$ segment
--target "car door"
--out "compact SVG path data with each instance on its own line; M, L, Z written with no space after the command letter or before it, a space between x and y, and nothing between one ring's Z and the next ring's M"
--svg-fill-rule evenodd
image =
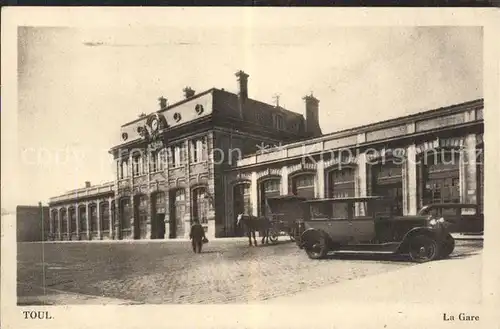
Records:
M482 232L484 224L480 214L479 215L477 211L477 207L469 206L465 206L460 209L461 222L460 223L460 233L464 233L477 234Z
M310 219L305 222L305 229L311 228L323 231L328 234L332 242L345 243L351 240L352 236L351 231L351 223L349 220L348 214L345 208L336 204L332 205L331 203L318 203L310 205Z
M374 217L369 213L364 210L358 215L355 214L355 207L353 204L352 210L351 208L349 219L351 231L351 243L355 244L362 243L369 243L374 240L375 236L375 226ZM363 204L357 204L358 208L366 209L366 206Z

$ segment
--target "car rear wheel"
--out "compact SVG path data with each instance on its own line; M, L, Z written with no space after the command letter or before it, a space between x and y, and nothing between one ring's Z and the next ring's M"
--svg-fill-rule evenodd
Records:
M448 235L445 240L443 244L441 249L441 253L440 258L447 258L453 251L455 246L455 242L454 238L450 235Z
M434 260L438 258L440 254L439 245L436 240L431 237L424 235L419 235L414 237L410 240L410 244L409 248L410 256L413 261L421 263Z
M304 246L304 248L307 254L310 259L321 259L325 257L327 255L328 251L325 239L322 237L317 237L309 240Z

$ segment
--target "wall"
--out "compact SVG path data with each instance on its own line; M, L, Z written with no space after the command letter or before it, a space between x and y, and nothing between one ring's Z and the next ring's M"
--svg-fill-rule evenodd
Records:
M43 225L42 225L40 208L37 206L18 206L16 209L17 233L17 241L19 242L42 241L46 240L49 232L49 207L43 207Z

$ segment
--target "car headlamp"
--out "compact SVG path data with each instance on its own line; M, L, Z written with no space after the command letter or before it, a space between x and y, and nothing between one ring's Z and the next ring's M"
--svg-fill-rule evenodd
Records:
M438 224L438 223L440 224L445 222L444 218L442 217L438 219L433 218L429 220L429 224L432 226L434 226Z

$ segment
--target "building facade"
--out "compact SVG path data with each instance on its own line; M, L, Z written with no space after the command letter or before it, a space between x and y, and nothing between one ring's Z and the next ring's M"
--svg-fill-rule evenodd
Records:
M248 74L236 72L237 93L214 88L197 94L190 88L184 88L184 99L171 105L163 97L159 99L159 110L122 125L120 135L122 142L109 150L116 166L114 180L95 186L87 182L85 187L50 199L49 239L56 240L144 239L165 239L186 238L193 220L199 220L210 237L227 237L241 235L241 230L235 225L237 213L264 215L268 211L265 201L268 196L294 194L309 198L382 195L393 198L393 211L402 214L415 214L421 206L433 202L462 202L482 205L484 148L483 139L483 99L476 100L325 135L321 131L319 120L319 101L312 95L305 96L305 116L289 111L276 104L269 104L248 98Z
M75 190L50 199L51 226L50 231L53 240L131 239L162 239L187 237L192 220L199 220L204 227L209 237L226 236L230 233L224 231L224 219L218 219L216 213L224 213L224 172L234 165L238 159L255 152L263 145L273 145L305 139L322 135L318 120L318 102L313 98L305 97L306 108L304 116L275 105L259 102L248 97L248 75L241 71L236 73L238 92L234 93L214 88L198 94L188 87L184 89L185 99L169 106L166 98L160 98L159 110L121 126L121 137L122 143L111 148L110 152L116 163L116 175L114 181L94 187L87 181L85 188Z
M378 195L392 198L392 211L401 215L416 214L419 208L430 203L463 203L478 204L481 212L483 208L484 181L483 99L468 102L343 131L296 143L292 143L241 159L234 167L226 171L225 180L225 223L226 231L238 232L235 223L237 214L243 212L255 215L265 215L267 211L265 199L270 196L293 194L309 198L340 197Z

